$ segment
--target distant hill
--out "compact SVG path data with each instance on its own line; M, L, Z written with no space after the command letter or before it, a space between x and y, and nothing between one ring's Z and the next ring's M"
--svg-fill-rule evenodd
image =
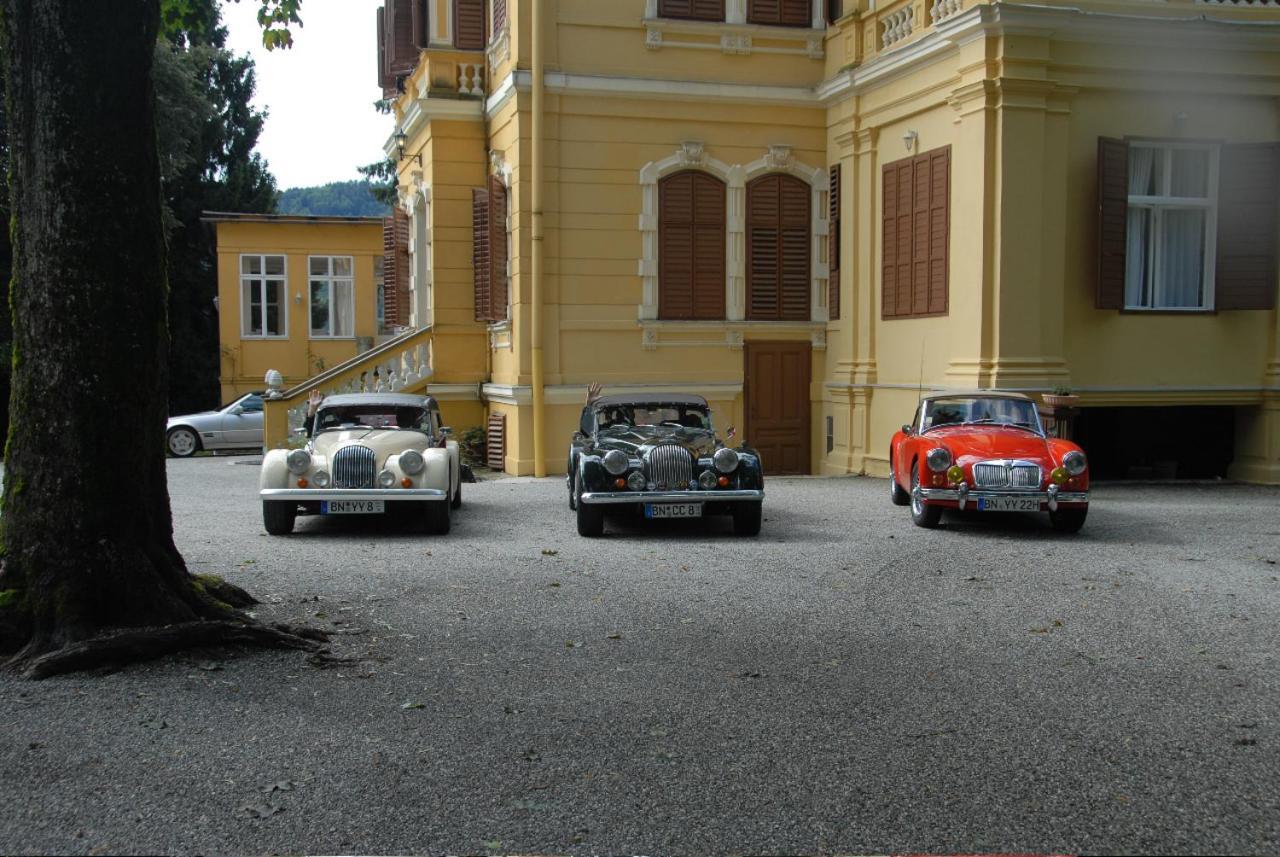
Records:
M390 213L389 209L374 199L368 182L361 180L352 180L344 182L334 182L319 186L292 188L280 192L277 203L277 214L314 216L386 216Z

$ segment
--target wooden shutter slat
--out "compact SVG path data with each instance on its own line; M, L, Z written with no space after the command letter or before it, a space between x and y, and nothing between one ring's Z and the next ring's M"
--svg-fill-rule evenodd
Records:
M659 0L658 17L697 20L723 21L725 17L725 5L724 0Z
M429 12L427 7L430 0L412 0L411 12L412 24L411 32L414 46L420 49L428 48L429 41Z
M832 321L840 318L841 223L840 218L840 205L842 188L841 165L837 164L830 168L829 179L828 266L829 270L828 291L828 316Z
M417 63L418 53L414 43L413 26L412 0L387 0L387 22L390 52L389 57L390 72L394 78L411 74Z
M501 471L505 466L505 414L495 414L489 414L486 431L486 463L489 468Z
M664 178L659 184L659 317L666 319L724 319L725 313L726 187L715 177L696 171L686 171Z
M489 196L487 190L477 188L472 190L473 212L473 271L475 311L474 318L478 321L488 321L492 319L491 302L491 293L489 209Z
M503 30L506 25L507 7L507 0L493 0L492 21L492 35L495 36Z
M1099 138L1097 170L1098 176L1098 271L1096 289L1096 307L1100 309L1123 309L1125 297L1128 204L1129 145L1121 139Z
M811 0L749 0L747 17L748 23L765 25L780 26L809 27L812 25Z
M1280 143L1226 145L1221 148L1219 178L1219 200L1215 295L1215 307L1220 310L1270 310L1276 307L1277 271L1277 245L1280 239L1277 223L1280 194Z
M376 10L377 26L377 42L378 84L383 89L384 98L395 91L395 80L390 71L388 35L386 16L386 11L382 6Z
M772 173L755 180L747 186L748 317L753 319L806 320L810 317L811 246L811 189L807 184L791 176Z
M925 312L931 315L940 315L948 312L950 179L950 146L926 154L929 164L930 187L928 217L928 279Z
M409 216L397 206L391 216L383 219L383 247L384 321L389 326L402 326L409 324L409 255L408 251L409 231Z
M491 288L490 293L490 315L493 320L498 321L508 319L508 283L509 239L507 227L507 191L500 178L492 175L489 182L489 211L488 215L490 256L489 263Z
M949 304L950 146L885 165L882 169L882 319L905 318L947 314Z
M485 0L454 0L454 20L455 34L454 41L455 47L461 50L482 50L485 46L486 23Z

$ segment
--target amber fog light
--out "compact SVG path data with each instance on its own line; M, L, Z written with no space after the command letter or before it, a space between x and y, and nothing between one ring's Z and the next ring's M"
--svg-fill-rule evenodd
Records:
M307 479L303 478L297 479L297 484L298 488L304 489L308 487L309 484Z
M964 476L964 470L959 466L954 464L947 472L948 480L953 483L957 483L963 480Z
M719 487L723 488L728 487L729 483L729 479L725 476L721 476L718 480Z
M401 480L401 486L406 489L412 488L413 483L411 479L406 477Z
M1054 484L1061 485L1065 483L1069 478L1066 470L1062 467L1058 467L1051 472L1050 477Z
M625 489L627 485L627 481L622 478L616 479L614 484L617 489L621 490Z

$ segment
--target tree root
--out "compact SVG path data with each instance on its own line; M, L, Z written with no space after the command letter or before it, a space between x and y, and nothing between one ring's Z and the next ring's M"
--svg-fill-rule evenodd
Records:
M281 625L269 626L249 621L218 620L193 622L159 627L124 630L68 645L54 651L31 658L18 657L10 664L21 668L24 678L38 680L60 674L153 659L187 649L212 646L241 644L272 648L285 648L313 652L319 651L326 636L318 630Z

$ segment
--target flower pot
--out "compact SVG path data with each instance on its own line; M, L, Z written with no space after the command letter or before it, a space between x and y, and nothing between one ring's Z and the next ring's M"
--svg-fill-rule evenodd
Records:
M1079 396L1072 394L1057 394L1047 393L1042 395L1042 400L1047 407L1055 408L1067 408L1074 407L1078 402Z

